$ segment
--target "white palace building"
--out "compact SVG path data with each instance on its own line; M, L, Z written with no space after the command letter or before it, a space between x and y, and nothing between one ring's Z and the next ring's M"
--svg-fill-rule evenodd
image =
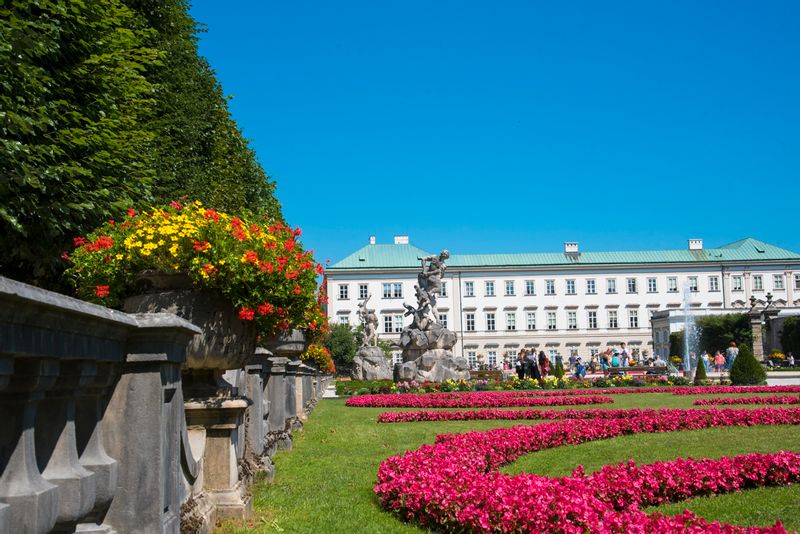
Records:
M522 347L565 357L574 352L585 358L623 342L643 357L655 355L668 356L670 331L680 327L670 317L689 309L699 315L747 311L751 295L763 304L766 293L773 293L773 304L784 313L800 314L800 255L755 239L748 238L715 248L704 248L701 239L689 239L687 249L613 252L581 252L576 242L565 243L563 252L459 255L451 252L438 308L440 322L459 335L453 352L467 358L473 366L477 359L496 366L506 356L513 359ZM417 258L440 252L423 250L410 244L407 236L395 236L393 244L377 244L372 236L369 244L326 269L325 280L329 298L328 313L331 321L358 325L357 304L370 294L369 308L375 309L380 321L380 338L396 342L403 327L411 322L404 314L403 302L415 303L414 288L421 263Z

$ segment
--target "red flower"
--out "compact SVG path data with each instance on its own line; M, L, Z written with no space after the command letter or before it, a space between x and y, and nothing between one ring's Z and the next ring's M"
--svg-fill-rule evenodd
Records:
M69 259L69 256L67 252L65 250L63 253L62 251L61 258L64 259Z
M258 255L256 252L252 251L246 251L243 258L245 262L250 263L258 263Z
M110 226L114 227L115 225L115 221L116 220L112 219L108 221L110 225Z
M293 290L293 293L297 295L299 295L302 291L300 286L298 285L297 284Z
M194 245L193 246L194 249L200 251L204 251L210 248L210 244L206 241L205 241L201 243L199 241L195 241Z
M109 286L107 285L98 285L95 289L96 296L103 298L109 295Z
M301 236L302 234L302 230L298 227L296 227L293 232L295 236Z
M291 240L287 240L284 244L284 249L288 252L293 250L296 244L294 240L290 239Z
M129 208L127 211L128 216L131 217L135 217L136 215L136 210L132 208Z
M259 315L265 315L273 312L273 306L269 303L265 302L257 307L257 311Z
M285 276L288 279L294 279L298 277L299 276L299 272L295 270L290 270L292 271L288 271Z
M213 220L214 222L218 222L220 218L220 217L219 213L212 209L206 209L204 213L204 218L208 220Z
M321 275L324 273L324 269L322 265L321 264L317 264L315 269L317 274Z
M168 205L173 208L177 210L181 210L183 206L182 205L179 201L173 201Z
M239 312L239 318L242 320L248 321L252 321L254 318L255 313L253 309L247 307L243 307Z
M86 243L86 239L83 237L76 237L74 238L73 239L73 243L75 247L78 247L83 245Z

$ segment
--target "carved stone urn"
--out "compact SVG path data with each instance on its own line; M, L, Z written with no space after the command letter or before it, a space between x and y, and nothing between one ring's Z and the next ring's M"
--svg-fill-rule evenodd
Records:
M141 313L164 312L172 313L198 326L203 331L190 341L184 366L185 384L191 391L186 391L187 396L211 396L209 389L224 387L225 383L220 377L226 370L242 368L255 349L256 330L254 324L240 320L236 311L230 302L216 291L194 287L187 273L170 274L148 272L138 275L139 294L126 298L122 309L129 313Z

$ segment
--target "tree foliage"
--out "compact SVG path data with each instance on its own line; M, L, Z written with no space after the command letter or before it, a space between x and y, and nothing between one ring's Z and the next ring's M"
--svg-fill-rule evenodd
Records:
M761 365L755 358L749 344L741 344L739 348L739 352L734 362L730 372L731 382L735 385L758 385L766 383L766 373L764 369Z
M57 272L59 251L64 250L71 236L77 235L118 214L138 200L149 198L155 172L151 149L154 135L145 125L154 112L153 85L144 72L158 61L158 51L145 45L153 31L137 26L135 14L119 0L96 2L67 2L63 0L13 0L0 7L0 174L0 273L28 281L52 280Z
M698 357L697 365L694 378L694 384L698 385L702 385L708 379L704 361L701 357Z
M197 52L197 23L189 16L187 0L105 0L101 2L76 2L65 0L12 0L0 4L0 244L0 274L29 282L54 287L63 268L59 255L70 246L72 237L84 235L104 221L121 217L127 208L167 202L180 197L201 200L206 206L233 213L247 211L283 220L271 183L229 112L226 99L211 67Z
M679 356L683 359L685 350L684 335L684 331L676 331L669 334L670 350L670 356Z
M790 316L783 322L780 339L783 350L785 353L792 352L796 359L800 354L800 317L796 316Z
M752 345L752 333L749 319L746 314L736 313L731 314L713 315L698 318L696 324L699 331L699 350L704 350L711 354L718 350L725 350L733 340L738 344Z
M326 348L330 351L337 368L340 366L349 366L352 362L357 350L357 345L356 336L352 328L347 324L336 323L331 326L330 333L325 343Z

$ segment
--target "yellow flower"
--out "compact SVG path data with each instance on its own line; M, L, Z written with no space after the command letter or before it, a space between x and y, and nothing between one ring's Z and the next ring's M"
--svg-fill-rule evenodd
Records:
M123 254L116 254L115 258L117 259L115 260L121 260L125 257L124 256Z

